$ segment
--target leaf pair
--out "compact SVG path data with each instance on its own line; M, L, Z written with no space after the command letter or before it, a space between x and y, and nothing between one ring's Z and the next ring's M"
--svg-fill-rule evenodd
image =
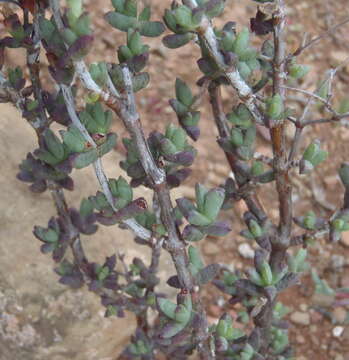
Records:
M151 12L149 7L145 7L140 14L138 14L137 1L133 0L111 0L116 11L107 13L105 17L109 24L115 28L120 30L126 32L130 29L133 29L139 31L140 35L148 37L156 37L160 35L164 32L165 28L161 22L155 21L150 21Z
M300 174L305 174L310 172L311 171L328 157L328 152L321 149L320 146L320 142L319 140L315 140L307 147L304 153L300 163Z
M191 294L189 293L178 296L177 300L177 304L172 303L170 300L163 298L158 297L157 302L160 311L168 320L163 327L160 332L160 337L163 339L168 339L173 337L176 335L186 327L191 319L192 315L192 305Z

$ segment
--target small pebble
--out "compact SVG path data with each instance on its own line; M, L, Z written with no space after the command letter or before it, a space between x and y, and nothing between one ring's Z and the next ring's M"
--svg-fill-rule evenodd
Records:
M303 303L299 305L299 307L301 311L305 312L309 309L308 308L307 304Z
M343 232L341 236L341 241L340 239L341 244L345 246L345 247L349 247L349 232Z
M309 325L310 323L310 317L309 313L302 312L298 311L295 312L290 315L290 320L294 323L300 325Z
M247 243L243 243L238 246L238 251L241 256L246 259L253 259L255 253L251 246Z
M344 323L347 317L347 310L343 307L336 307L333 311L333 315L337 323L341 324Z
M337 326L333 328L332 333L334 337L340 337L342 334L344 330L344 327L340 326Z

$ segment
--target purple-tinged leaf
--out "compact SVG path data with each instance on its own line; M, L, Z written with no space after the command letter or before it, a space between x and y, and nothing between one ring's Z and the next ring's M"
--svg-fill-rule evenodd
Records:
M180 198L176 200L177 205L180 211L186 219L187 218L188 218L191 211L196 209L192 202L185 198Z
M185 241L194 242L201 240L205 236L203 232L200 231L198 227L191 225L187 225L184 229L182 233L182 236Z
M195 278L197 282L199 285L203 285L208 283L212 281L218 273L220 269L220 266L217 264L211 264L202 269L198 272Z
M279 292L286 289L287 288L296 285L298 285L300 281L299 278L299 274L293 273L287 273L276 285L276 287Z
M72 288L73 289L77 289L82 287L84 283L83 277L81 273L80 272L76 272L71 275L65 275L60 278L59 281L61 284L66 285Z
M211 236L224 236L228 234L231 230L231 227L225 222L219 221L217 221L212 224L208 226L203 227L199 227L200 230L206 234L210 235Z
M41 193L47 190L47 184L45 180L37 180L31 185L29 187L30 190L35 193Z
M172 49L178 48L183 46L190 42L193 38L193 34L189 33L181 34L173 34L165 36L162 41L165 46Z
M171 188L177 187L187 178L188 178L191 173L191 169L187 168L184 168L167 175L166 180L167 178L167 182Z
M271 32L272 32L274 27L273 23L273 19L271 18L268 19L268 15L264 13L259 9L258 10L255 18L251 18L250 20L251 30L257 34L255 35L266 35Z
M180 283L177 275L173 275L175 276L171 276L167 281L167 284L172 287L174 288L181 289L182 287Z
M56 181L60 186L69 191L73 191L74 189L74 182L72 178L68 176L66 178L59 180Z

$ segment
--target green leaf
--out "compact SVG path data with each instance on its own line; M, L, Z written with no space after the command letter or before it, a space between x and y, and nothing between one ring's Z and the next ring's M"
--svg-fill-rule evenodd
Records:
M169 318L173 320L175 320L175 311L177 307L178 306L169 300L164 298L160 298L160 296L157 300L158 305L161 311Z
M105 15L105 17L109 24L115 28L120 30L126 32L131 28L135 28L136 27L138 23L136 19L132 17L124 15L119 13L114 12L110 12Z
M181 34L173 34L165 36L162 40L163 44L167 47L173 49L181 47L185 45L191 41L194 37L194 35L193 34L188 32L189 33Z
M341 167L338 172L339 172L339 174L341 181L345 187L349 187L349 163L343 163L341 166Z
M55 25L49 20L44 18L45 17L40 17L39 20L40 33L43 38L48 42L51 38L56 29Z
M263 230L260 226L255 220L251 219L248 226L251 233L255 238L261 237L263 234Z
M200 270L204 268L204 264L201 257L199 250L195 247L193 246L189 246L188 250L188 254L190 263L194 265L194 267L198 270Z
M249 277L250 280L255 284L259 286L264 286L264 283L262 278L260 274L253 268L254 269L250 269L248 273Z
M80 153L84 151L85 149L85 144L86 142L84 138L78 129L73 125L71 125L68 129L68 131L63 132L63 142L68 148L71 152L76 153Z
M98 272L98 279L99 281L103 281L108 277L109 273L110 272L108 267L106 265L105 267L101 267L101 268Z
M78 38L78 37L71 29L67 28L65 28L62 34L63 34L64 39L65 41L68 45L72 45Z
M175 321L183 324L187 324L189 322L191 315L191 311L190 311L182 304L181 304L177 306L175 312Z
M86 15L82 15L77 21L73 29L76 35L79 37L92 34L91 33L90 24L91 23L90 18L87 13Z
M176 19L173 12L171 10L167 9L165 10L165 14L163 18L167 26L171 31L176 32L177 24Z
M245 52L248 46L249 42L249 31L247 27L244 27L236 36L236 38L234 42L234 49L235 53L239 55L239 56Z
M176 96L179 101L186 106L190 107L192 104L194 99L192 93L190 89L185 82L184 83L181 79L177 78L175 84Z
M317 273L315 269L312 269L311 271L311 275L313 280L315 284L315 292L319 294L331 295L335 295L335 291L331 288L330 287L326 281L321 279L320 278Z
M54 243L58 241L59 237L59 234L55 231L52 229L48 228L45 233L44 236L45 241L50 243Z
M67 4L73 15L77 18L82 14L82 1L80 0L66 0Z
M104 143L99 146L98 147L98 151L99 157L101 157L109 152L115 147L117 139L117 135L113 133L109 133L111 134L108 134L107 139Z
M233 145L237 147L239 147L243 145L244 143L244 139L243 134L241 129L233 127L231 131L231 135L230 140Z
M252 72L250 68L249 67L246 62L241 61L239 62L238 63L237 68L241 77L246 81L248 80Z
M173 337L176 335L185 328L186 324L182 323L173 322L166 324L162 331L161 332L161 337L165 339L168 339Z
M151 16L151 10L150 6L146 6L142 11L139 16L139 21L149 21Z
M197 207L199 211L199 212L204 213L204 211L205 197L208 192L208 189L207 189L202 185L198 183L195 185L196 201Z
M83 153L79 153L75 158L74 157L73 164L76 169L81 169L91 164L98 159L97 149L92 149L88 151Z
M148 73L142 72L144 73L140 73L134 76L133 76L132 80L133 86L133 91L136 92L137 92L143 89L148 86L150 79L150 77Z
M268 100L267 105L267 114L271 119L275 120L279 119L282 114L284 110L284 107L282 98L279 94L275 94L272 98Z
M192 12L190 8L184 5L181 5L174 10L174 16L176 20L177 23L181 26L185 28L190 28L192 24Z
M136 18L137 16L137 1L139 0L126 0L124 5L124 9L123 13L128 16Z
M289 67L289 75L295 79L299 79L303 77L309 72L310 68L310 67L306 65L294 64Z
M93 212L94 208L92 203L89 199L85 199L85 197L81 202L80 209L79 213L80 211L81 216L85 217L91 215Z
M124 12L125 0L112 0L112 4L115 9L116 10L118 10L116 11L122 13Z
M155 37L159 36L165 31L165 27L163 24L163 23L156 21L144 21L146 22L141 22L140 29L141 36L142 35L148 37Z
M273 282L273 274L270 266L268 262L266 261L265 260L262 264L260 269L259 270L263 283L266 286L271 285Z
M42 149L38 149L35 153L36 156L42 161L48 164L53 165L57 165L60 161L55 157L48 151Z
M133 32L129 32L128 35L128 46L132 53L132 55L138 55L142 53L143 45L141 40L141 36L138 30Z
M190 211L188 216L188 220L190 224L200 226L204 226L208 225L212 223L212 220L195 210L191 210L193 211Z
M53 131L49 129L47 129L44 134L44 137L46 145L49 151L57 160L61 160L65 157L65 153L63 145Z
M215 220L223 204L225 197L225 192L223 188L217 188L211 190L206 194L205 199L204 209L204 213L207 217L213 221L214 220Z
M251 168L251 172L252 176L257 176L261 175L264 171L264 164L260 161L254 161Z

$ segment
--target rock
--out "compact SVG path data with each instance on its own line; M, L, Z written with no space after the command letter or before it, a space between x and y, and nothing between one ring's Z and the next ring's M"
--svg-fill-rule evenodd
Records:
M334 295L330 295L315 293L312 297L312 303L315 305L327 307L331 306L334 300Z
M290 320L294 323L298 325L303 325L305 326L310 324L310 316L309 314L304 312L296 311L290 315Z
M317 332L318 328L318 326L316 325L311 325L310 327L310 331L314 333Z
M314 310L312 310L310 311L311 323L317 323L321 321L323 321L323 315L320 313Z
M297 343L302 344L304 344L306 340L305 340L304 336L303 336L299 334L296 336L296 339Z
M0 139L0 161L2 170L0 174L0 317L0 360L27 360L66 359L83 360L110 359L117 357L127 343L136 326L135 318L129 312L123 320L115 317L104 318L104 309L98 296L88 291L86 287L79 290L72 290L58 283L58 277L53 270L56 266L50 257L40 253L40 242L33 237L32 230L34 225L46 225L49 218L55 214L55 209L49 192L35 194L29 191L27 184L16 180L18 166L27 153L33 150L36 143L35 133L14 107L7 104L1 104ZM106 227L100 226L96 234L91 236L82 236L82 242L91 261L101 262L108 256L127 246L127 262L136 256L148 262L150 253L146 247L135 244L132 233L114 226ZM99 187L91 167L73 172L76 191L66 192L69 206L78 206L82 198L96 193ZM112 152L102 159L108 176L116 178L123 173L116 165L122 158L116 152ZM164 281L174 272L170 258L165 251L160 267L161 278L167 292L169 288ZM144 196L147 200L151 200L151 192L137 189L134 197Z
M246 259L253 259L255 253L250 244L246 243L243 243L238 246L238 251L241 256Z
M218 254L220 252L220 248L219 247L216 243L212 241L207 240L204 242L203 249L204 254L210 256Z
M335 337L339 337L343 334L344 328L343 326L337 326L335 327L334 327L332 331L332 335Z
M344 231L341 235L340 243L346 247L349 247L349 233L347 230L345 233Z
M304 303L301 303L299 307L302 312L306 312L308 309L308 305Z
M329 176L326 176L324 179L324 181L326 185L328 188L332 188L336 186L338 186L338 184L339 180L338 175L333 175Z
M337 323L341 324L345 322L346 319L348 314L347 310L343 307L336 307L333 311L332 313Z
M342 269L345 265L346 261L344 256L335 254L331 256L331 264L333 268L337 270Z

